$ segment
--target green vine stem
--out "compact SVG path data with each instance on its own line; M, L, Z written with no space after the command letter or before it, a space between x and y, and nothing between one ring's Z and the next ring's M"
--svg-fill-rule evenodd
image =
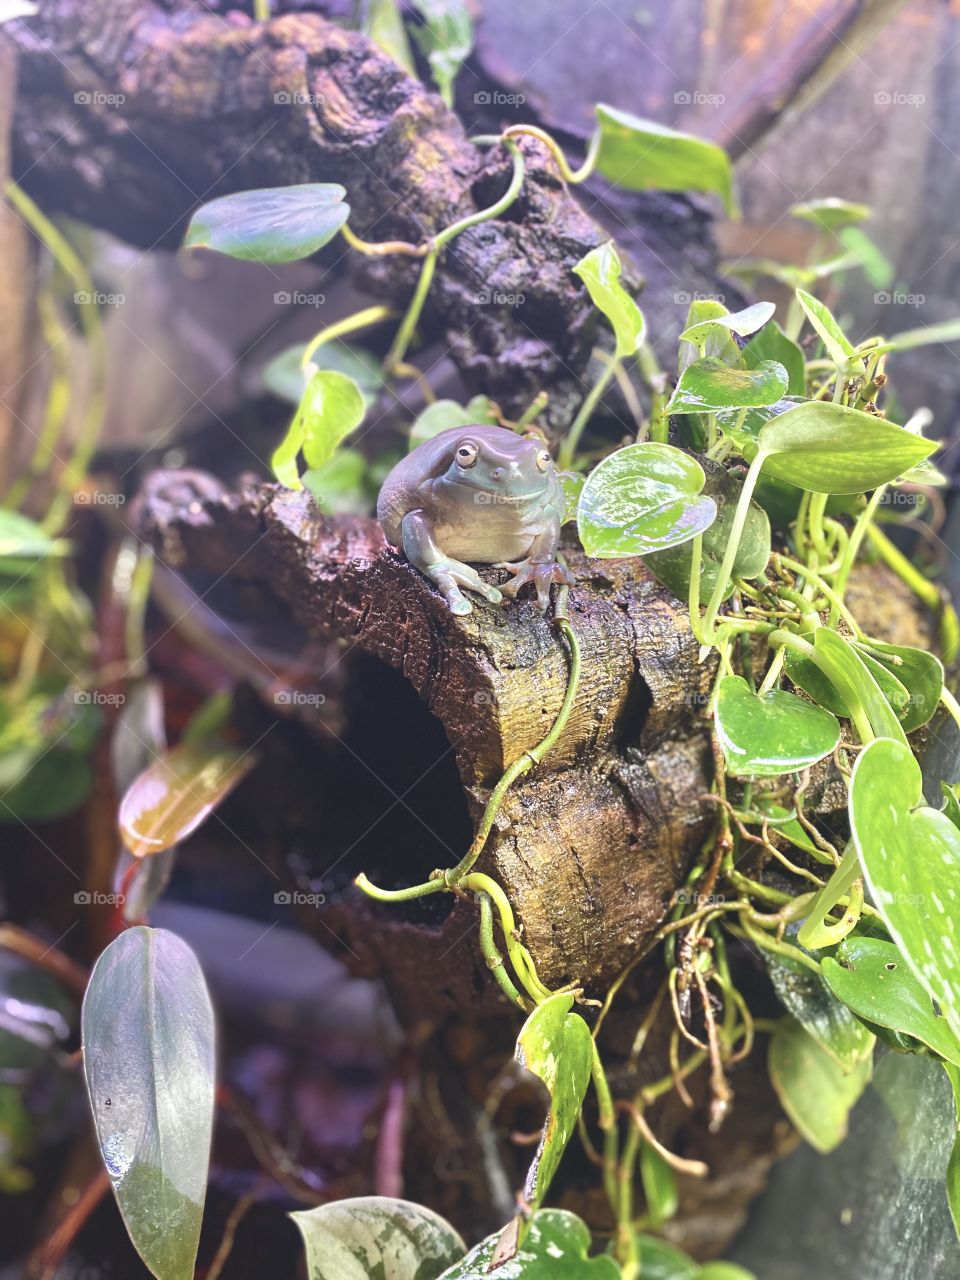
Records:
M326 344L348 334L396 317L398 313L389 307L377 305L366 308L330 325L319 331L307 345L301 358L301 368L306 371L317 351Z
M701 624L705 643L714 643L716 618L723 598L725 586L731 578L747 517L752 496L767 455L759 450L744 479L716 583Z
M492 902L488 893L479 892L475 895L480 909L480 919L479 934L481 950L492 974L506 996L524 1012L528 1012L531 1006L520 994L508 975L503 960L494 940Z
M397 240L378 242L366 241L354 233L347 222L340 229L340 233L349 246L367 256L377 256L396 255L416 257L424 257L429 250L429 242L418 244Z
M560 470L568 470L572 468L577 447L585 427L609 385L616 376L621 362L616 359L611 359L588 392L569 430L561 442L558 452L557 463Z
M940 646L944 663L949 667L956 658L960 641L960 631L956 611L945 592L936 584L922 574L917 568L876 524L872 522L867 529L867 536L873 549L884 563L904 582L925 605L939 615Z
M572 169L557 142L549 133L531 124L518 124L508 128L502 135L505 140L525 136L532 137L541 143L550 153L554 159L562 179L567 183L576 185L586 180L594 169L601 141L601 133L598 128L591 137L583 164L578 169Z

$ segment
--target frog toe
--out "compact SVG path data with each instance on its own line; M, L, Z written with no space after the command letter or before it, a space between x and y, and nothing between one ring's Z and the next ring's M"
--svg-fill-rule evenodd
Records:
M447 602L450 612L458 616L463 616L469 614L473 611L473 607L469 600L459 593L456 599L448 599Z

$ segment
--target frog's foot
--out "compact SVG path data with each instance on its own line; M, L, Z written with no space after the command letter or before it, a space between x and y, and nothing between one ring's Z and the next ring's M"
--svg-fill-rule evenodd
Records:
M503 594L509 598L515 598L522 587L529 583L533 583L536 591L538 608L542 612L546 612L550 602L550 586L554 583L571 586L575 583L574 577L566 567L555 561L538 562L527 559L517 563L500 562L496 567L508 570L514 574L513 580L501 587Z
M424 567L422 571L440 590L451 612L457 615L465 615L471 613L473 607L469 600L462 594L460 588L474 592L493 604L500 604L503 598L500 590L486 583L472 567L449 557L445 557L433 564Z

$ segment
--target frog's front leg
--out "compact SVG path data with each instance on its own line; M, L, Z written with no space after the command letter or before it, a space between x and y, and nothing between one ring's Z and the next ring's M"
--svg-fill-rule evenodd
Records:
M567 568L556 560L560 534L560 521L554 518L535 539L526 558L516 563L503 562L497 565L514 573L513 579L502 587L503 594L513 599L523 586L532 582L536 591L538 607L541 612L546 612L550 598L550 586L554 583L572 586L576 581Z
M475 592L492 603L501 603L502 595L498 589L485 583L473 567L445 555L437 543L429 519L421 509L407 512L401 523L402 548L407 559L439 588L453 614L463 615L472 611L472 605L460 591L460 587Z

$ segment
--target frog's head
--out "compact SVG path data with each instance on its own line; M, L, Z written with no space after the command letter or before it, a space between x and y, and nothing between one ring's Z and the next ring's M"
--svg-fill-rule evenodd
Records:
M445 476L448 481L490 495L498 495L505 499L526 497L544 493L555 463L540 439L531 436L520 436L507 429L486 424L461 428L451 440L451 457Z

